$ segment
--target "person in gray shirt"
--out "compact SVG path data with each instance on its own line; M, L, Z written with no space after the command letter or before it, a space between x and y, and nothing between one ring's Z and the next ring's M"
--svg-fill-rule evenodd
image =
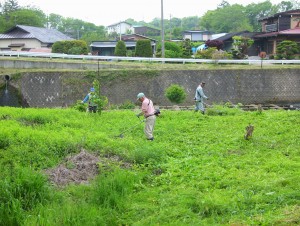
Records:
M196 113L199 109L203 115L205 113L204 100L204 99L208 99L208 98L204 93L203 89L205 85L205 82L201 82L197 88L195 94L194 101L195 99L195 111Z

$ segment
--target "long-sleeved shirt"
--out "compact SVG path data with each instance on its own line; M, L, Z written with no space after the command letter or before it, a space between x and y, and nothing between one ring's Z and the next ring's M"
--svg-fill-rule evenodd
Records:
M98 98L97 97L95 94L89 93L88 93L85 98L84 97L83 103L87 103L85 102L89 101L89 105L92 106L98 106L96 105L98 104L94 103L94 99Z
M203 89L201 85L199 85L196 90L195 97L196 101L203 101L203 97L205 99L209 98L204 94Z

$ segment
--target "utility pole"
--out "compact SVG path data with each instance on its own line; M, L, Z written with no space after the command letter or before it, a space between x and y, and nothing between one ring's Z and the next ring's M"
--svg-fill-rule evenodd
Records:
M120 33L119 31L120 35L119 33L120 37L120 38L119 38L121 42L121 27L122 22L120 20Z
M172 15L170 13L170 23L169 21L170 27L170 42L172 39L172 32L171 19Z
M164 58L165 56L165 50L164 35L164 23L163 19L164 21L163 14L163 0L161 0L161 36L162 48L161 52L162 51L161 57Z

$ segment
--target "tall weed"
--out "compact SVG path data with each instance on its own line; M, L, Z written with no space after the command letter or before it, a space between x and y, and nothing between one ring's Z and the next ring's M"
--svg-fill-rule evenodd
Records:
M11 169L15 171L11 175L11 177L7 177L3 180L0 181L0 225L22 225L23 220L26 216L26 211L32 210L37 204L41 203L46 204L50 197L50 190L46 178L39 173L35 172L28 168L24 168L20 169Z

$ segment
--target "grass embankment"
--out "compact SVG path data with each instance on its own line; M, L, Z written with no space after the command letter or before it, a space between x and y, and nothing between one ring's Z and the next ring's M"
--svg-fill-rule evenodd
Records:
M24 57L0 57L0 61L6 60L10 60L16 63L24 61L28 62L61 63L82 64L86 64L87 66L82 69L72 69L32 68L28 69L16 68L0 68L0 75L30 72L55 72L60 71L64 72L73 71L87 71L91 70L88 65L92 65L92 64L96 65L100 64L100 71L106 69L105 65L106 66L110 66L110 69L119 70L129 69L150 70L252 70L257 69L272 70L299 69L300 65L296 64L270 64L265 62L265 61L248 64L236 64L204 63L165 63L149 61L150 62L128 61L102 61L92 60L72 59L50 58ZM97 69L91 69L97 72ZM105 66L101 69L101 65Z
M142 131L143 125L131 110L104 112L100 115L83 113L69 109L25 109L0 107L0 225L300 225L300 219L300 125L300 111L283 111L244 112L238 109L219 108L210 110L210 115L203 115L189 111L163 111L161 117L157 119L154 142L146 141ZM86 185L69 185L65 187L57 187L48 182L45 169L53 168L64 162L65 157L79 153L82 148L100 156L116 155L122 158L122 162L128 162L132 164L130 168L123 168L121 162L108 165L99 164L99 175ZM255 128L251 140L244 140L245 128L250 122ZM123 139L119 136L121 132L137 124L140 124L125 133Z

